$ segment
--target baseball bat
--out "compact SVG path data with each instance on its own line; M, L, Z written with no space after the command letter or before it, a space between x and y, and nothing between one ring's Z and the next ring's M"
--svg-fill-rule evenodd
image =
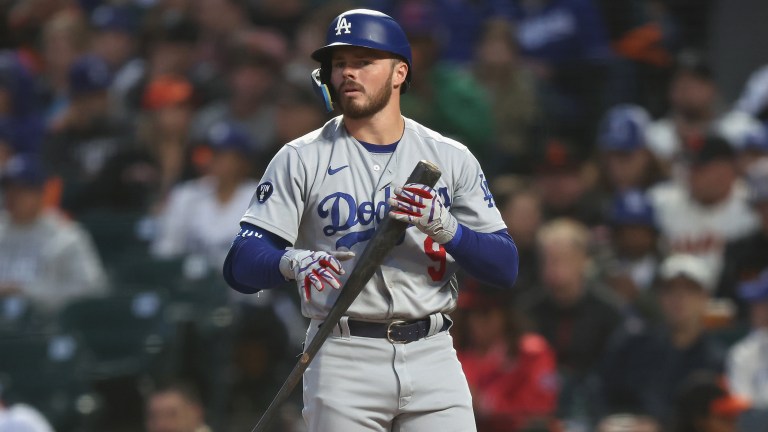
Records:
M383 221L366 246L358 261L341 290L339 295L323 323L333 325L321 325L314 337L301 355L297 363L257 424L251 432L266 432L269 424L273 421L278 409L285 401L301 379L305 371L325 341L332 332L335 325L346 312L387 255L403 234L409 224L392 219L386 214ZM416 166L408 178L406 183L418 183L434 187L441 175L439 168L431 162L421 160Z

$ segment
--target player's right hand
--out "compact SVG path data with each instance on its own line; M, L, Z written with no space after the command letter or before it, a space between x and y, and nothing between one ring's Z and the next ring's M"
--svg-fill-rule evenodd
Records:
M354 252L338 251L331 252L302 250L293 249L286 252L281 259L279 267L282 274L288 279L296 280L298 284L303 289L306 302L310 300L312 287L320 292L328 285L335 289L339 289L341 285L336 275L341 275L345 273L341 263L355 256Z

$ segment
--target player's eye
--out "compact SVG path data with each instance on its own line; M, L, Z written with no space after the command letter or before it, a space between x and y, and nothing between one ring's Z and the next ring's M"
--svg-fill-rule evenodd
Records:
M332 67L335 69L343 69L346 65L346 63L342 61L337 61L332 64Z

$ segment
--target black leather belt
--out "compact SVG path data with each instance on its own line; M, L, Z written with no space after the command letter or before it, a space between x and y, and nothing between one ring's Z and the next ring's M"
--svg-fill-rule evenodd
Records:
M424 338L429 335L430 323L430 317L413 321L408 321L396 320L389 323L380 323L352 320L348 320L348 324L351 336L374 338L385 338L392 343L410 343ZM438 332L446 331L449 327L451 322L449 318L443 315L443 325Z

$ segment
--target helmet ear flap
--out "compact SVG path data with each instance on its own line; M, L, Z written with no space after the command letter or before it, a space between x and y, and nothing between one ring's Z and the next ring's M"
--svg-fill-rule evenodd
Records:
M333 103L332 94L328 85L330 81L330 68L325 67L325 64L319 68L314 70L311 74L311 78L312 86L316 94L320 97L323 102L327 112L332 112L334 108Z

